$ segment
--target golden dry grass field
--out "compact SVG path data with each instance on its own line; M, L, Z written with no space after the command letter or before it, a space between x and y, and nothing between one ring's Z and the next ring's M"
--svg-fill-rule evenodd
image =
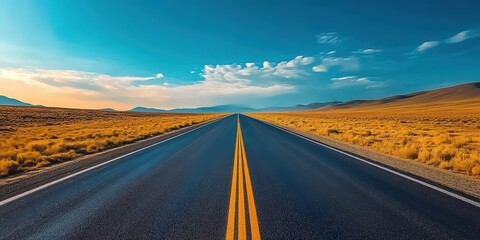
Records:
M382 112L314 111L316 112L268 113L260 113L250 114L251 116L277 124L351 143L369 148L378 151L407 159L415 160L444 169L449 169L454 171L476 176L480 176L480 114L469 112L428 112L416 113L408 112L404 113Z
M52 164L66 161L83 155L97 152L181 128L220 117L223 114L194 114L172 113L139 113L51 108L33 107L18 107L0 106L0 176L6 176L11 174L35 169Z
M366 147L374 150L406 159L418 161L441 168L473 176L480 176L480 83L471 83L453 87L363 102L351 102L344 105L309 111L282 113L255 113L250 115L256 118L310 133Z

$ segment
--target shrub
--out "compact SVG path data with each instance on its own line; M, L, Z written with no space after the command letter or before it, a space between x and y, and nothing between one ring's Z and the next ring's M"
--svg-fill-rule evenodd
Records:
M18 164L12 160L0 159L0 176L5 176L14 173L18 168Z
M480 175L480 166L474 166L471 171L473 175Z

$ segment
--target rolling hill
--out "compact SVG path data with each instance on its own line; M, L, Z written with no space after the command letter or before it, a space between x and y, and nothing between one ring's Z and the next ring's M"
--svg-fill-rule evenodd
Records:
M185 108L169 110L168 112L187 113L185 112L192 113L208 113L229 112L245 112L252 111L255 109L247 107L238 105L228 104L226 105L220 105L208 107L190 108Z
M166 110L158 109L154 108L140 107L137 107L133 108L127 111L132 112L166 112Z
M337 104L333 106L316 109L316 110L357 111L375 111L379 110L386 111L416 111L420 110L433 111L441 110L448 111L457 110L470 111L468 110L475 111L480 110L480 82L475 82L433 90L424 91L411 93L402 95L398 95L374 100L353 100Z
M256 108L252 108L244 106L231 104L214 106L209 107L189 108L183 108L168 110L158 109L154 108L138 107L134 108L128 111L135 112L163 112L186 113L207 113L230 112L276 112L297 111L308 110L331 106L341 103L342 102L335 102L314 103L306 104L300 104L292 106L284 107L278 107Z
M4 96L0 96L0 105L17 106L34 106L31 104L20 101L16 99L11 98Z
M167 110L159 109L155 108L137 107L134 108L128 111L132 112L163 112L184 113L208 113L229 112L243 112L250 111L254 110L254 109L237 105L219 105L217 106L206 107L192 108L183 108Z

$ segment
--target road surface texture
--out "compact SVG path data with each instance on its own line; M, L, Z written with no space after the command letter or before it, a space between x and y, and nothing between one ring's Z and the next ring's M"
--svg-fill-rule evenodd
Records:
M103 165L24 194L4 199L0 197L0 239L260 239L480 239L480 208L478 203L452 196L344 154L243 115L232 115L165 142L134 153Z

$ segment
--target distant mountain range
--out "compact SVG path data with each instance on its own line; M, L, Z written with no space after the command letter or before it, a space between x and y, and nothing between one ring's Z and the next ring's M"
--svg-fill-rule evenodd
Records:
M313 103L308 104L304 105L302 104L286 107L270 107L266 108L254 109L255 112L274 112L295 111L300 111L316 109L326 107L334 106L341 103L343 103L339 101L331 101L333 102Z
M16 99L5 97L7 96L1 96L0 94L0 105L17 106L34 106L31 104L20 101Z
M305 105L298 105L286 107L279 107L257 108L251 108L239 105L221 105L208 107L190 108L184 108L168 110L159 109L153 108L137 107L128 111L135 112L163 112L186 113L207 113L211 112L215 113L220 112L270 112L293 111L300 111L305 110L316 109L322 107L333 106L342 102L326 102L324 103L313 103Z
M166 110L158 109L154 108L140 107L136 107L129 110L127 111L134 112L166 112Z
M217 112L247 112L255 110L252 108L247 107L238 105L228 104L226 105L220 105L207 107L191 108L183 108L170 110L167 112L172 112L183 113L187 112L192 113L196 113Z
M371 100L353 100L344 102L336 101L319 103L303 104L286 107L253 108L232 104L194 108L183 108L168 110L154 108L140 107L136 107L128 111L131 112L162 112L185 113L196 113L239 112L275 112L298 111L313 110L317 109L324 110L373 110L371 109L395 110L418 107L443 107L447 106L450 109L455 108L460 102L463 108L471 108L480 106L480 82L474 82L440 89L424 91L392 96L384 98ZM0 105L21 106L34 106L34 105L0 95ZM110 107L97 110L110 111L116 111Z
M250 108L237 105L220 105L216 106L207 107L191 108L181 108L177 109L167 110L152 108L140 107L136 107L128 111L133 112L163 112L184 113L200 113L213 112L211 113L220 112L245 112L250 111L255 109L251 108Z

